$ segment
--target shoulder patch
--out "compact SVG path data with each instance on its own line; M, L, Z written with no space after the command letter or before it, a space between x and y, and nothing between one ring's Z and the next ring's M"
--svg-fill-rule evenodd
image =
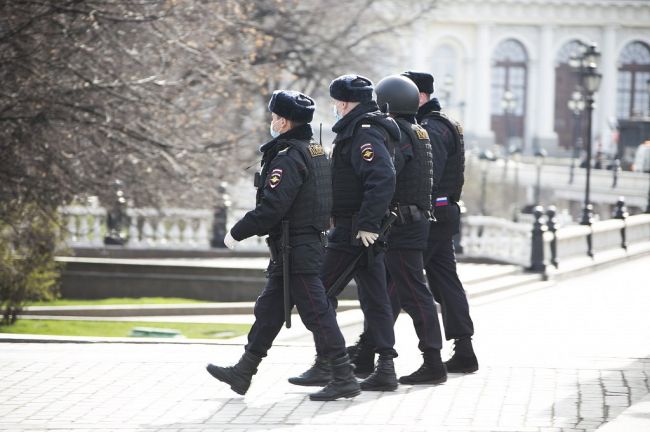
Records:
M271 188L275 188L280 184L283 172L282 168L277 168L272 171L270 176L269 179L269 185Z
M321 156L325 155L324 149L323 149L322 145L318 144L313 144L308 146L309 154L313 157Z
M360 148L362 159L366 161L367 162L371 162L374 158L374 152L373 147L371 143L365 143L367 144L363 144Z
M425 140L429 139L429 137L427 132L425 129L418 125L413 125L413 129L414 129L418 138L418 139Z

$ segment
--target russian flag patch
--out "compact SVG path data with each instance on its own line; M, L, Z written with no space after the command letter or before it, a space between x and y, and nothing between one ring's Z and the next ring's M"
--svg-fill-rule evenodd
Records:
M448 199L447 197L437 197L435 201L435 206L437 207L442 206L446 206L449 204Z

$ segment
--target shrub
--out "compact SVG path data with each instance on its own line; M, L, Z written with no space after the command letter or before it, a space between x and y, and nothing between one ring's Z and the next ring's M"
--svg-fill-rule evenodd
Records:
M0 255L0 308L2 313L1 324L13 324L27 301L50 300L56 298L58 291L58 282L61 268L54 258L60 238L60 228L56 221L56 210L47 211L32 204L14 202L0 204Z

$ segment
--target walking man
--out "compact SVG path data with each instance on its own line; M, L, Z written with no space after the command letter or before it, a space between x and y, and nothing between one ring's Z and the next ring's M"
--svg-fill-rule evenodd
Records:
M273 139L262 146L261 175L256 176L257 206L232 227L223 242L231 249L236 248L238 242L254 235L267 235L271 258L268 268L268 282L254 305L255 321L249 333L245 352L237 364L231 367L221 367L209 363L207 370L215 378L230 385L235 392L242 395L246 393L261 361L266 355L285 321L285 305L284 282L289 279L289 310L295 304L305 326L313 333L316 345L331 370L330 378L321 391L310 395L310 399L326 401L357 396L360 392L360 387L353 374L353 370L346 352L344 340L336 320L335 309L327 295L318 274L324 257L323 232L328 227L331 207L331 177L328 160L321 145L314 142L310 124L315 108L314 100L298 92L281 90L273 93L268 107L272 115L270 130Z
M362 390L379 391L392 391L398 387L393 360L397 355L393 347L395 342L392 312L386 285L386 274L383 249L374 247L375 243L384 241L379 236L382 221L386 217L395 187L395 171L391 155L394 144L399 141L399 129L394 121L379 111L376 102L372 99L373 85L369 79L358 75L343 75L332 81L329 90L334 102L334 110L337 121L332 128L336 135L332 157L333 207L332 211L333 227L329 232L327 252L321 275L325 287L329 288L350 262L362 251L368 252L365 258L360 260L355 271L355 278L358 288L360 304L379 358L372 374L360 383ZM318 385L327 380L330 372L322 361L323 353L317 347L317 356L314 365L300 376L288 379L291 383L299 385Z
M473 349L472 338L474 330L466 294L457 273L456 260L452 237L459 232L460 220L460 209L457 203L460 199L464 182L464 146L462 126L444 114L437 98L432 98L434 80L432 74L408 71L402 74L413 81L419 89L420 99L417 120L427 131L431 141L434 165L434 178L439 180L434 183L432 194L435 220L431 223L427 249L424 255L426 276L435 299L441 307L446 340L454 340L454 354L445 364L449 373L470 373L478 370L478 362Z

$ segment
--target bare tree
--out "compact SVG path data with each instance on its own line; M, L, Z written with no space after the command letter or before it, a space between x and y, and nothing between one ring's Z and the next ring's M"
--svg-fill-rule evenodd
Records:
M36 273L52 274L53 235L50 224L59 206L94 194L107 204L112 197L111 185L116 178L123 182L128 196L138 205L212 206L218 181L236 177L253 158L255 149L266 138L267 124L265 105L272 89L291 88L316 95L326 93L328 81L349 70L367 73L388 54L379 41L387 34L393 35L434 9L434 0L415 2L403 0L327 0L0 0L0 221L0 302L12 297L14 306L24 299L15 292L26 292L15 277L17 256ZM397 7L412 9L404 20L391 11ZM50 246L40 249L42 259L31 259L28 251L39 252L38 244ZM53 284L45 281L46 292Z

